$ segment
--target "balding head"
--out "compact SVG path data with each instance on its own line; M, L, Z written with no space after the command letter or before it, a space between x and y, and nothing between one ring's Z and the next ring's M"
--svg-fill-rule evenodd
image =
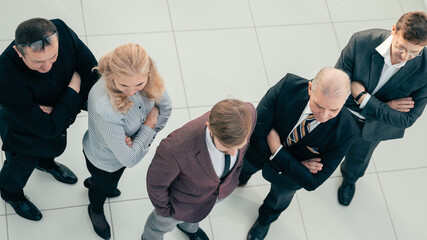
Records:
M309 93L310 97L309 104L310 108L314 115L317 121L321 122L325 122L333 118L338 115L346 100L351 92L350 80L348 75L344 72L338 69L333 68L329 67L325 67L317 74L311 83L309 83Z
M314 93L318 88L326 97L338 97L344 95L348 96L351 92L350 81L349 77L344 71L330 67L325 67L320 70L313 80L311 89Z

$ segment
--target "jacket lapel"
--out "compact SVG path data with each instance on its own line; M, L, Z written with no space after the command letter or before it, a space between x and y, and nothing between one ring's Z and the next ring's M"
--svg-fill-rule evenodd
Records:
M420 67L421 59L422 58L415 58L415 59L408 61L397 73L393 75L390 79L390 80L374 95L380 99L383 99L386 94L391 91L397 88L404 82Z
M379 82L379 79L381 75L384 64L384 59L377 51L376 53L372 55L371 62L371 68L368 85L366 88L368 92L372 92L375 89Z
M195 137L196 151L196 155L195 157L205 172L207 176L213 180L218 182L220 181L216 174L213 166L212 163L206 143L205 136L206 125L203 125L198 132L200 133Z

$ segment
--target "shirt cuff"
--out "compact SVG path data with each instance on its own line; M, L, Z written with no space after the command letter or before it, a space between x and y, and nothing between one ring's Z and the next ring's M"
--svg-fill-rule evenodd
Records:
M371 96L368 92L365 97L359 107L361 109L363 109L365 107Z
M276 151L273 155L270 156L269 160L272 160L283 147L283 145L281 145Z

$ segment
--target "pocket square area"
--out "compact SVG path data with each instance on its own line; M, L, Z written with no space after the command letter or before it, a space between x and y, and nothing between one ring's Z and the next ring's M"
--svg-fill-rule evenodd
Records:
M307 146L308 150L309 150L313 153L316 154L320 154L318 148L314 147L311 147Z

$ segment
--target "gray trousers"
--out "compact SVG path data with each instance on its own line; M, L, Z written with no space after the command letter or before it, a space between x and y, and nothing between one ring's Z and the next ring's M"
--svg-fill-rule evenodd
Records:
M178 223L181 228L188 232L193 233L197 231L199 227L199 223L190 223L175 219L171 217L164 217L160 215L154 210L149 216L147 220L145 225L143 234L141 238L143 240L163 240L164 234L171 231L175 228Z

